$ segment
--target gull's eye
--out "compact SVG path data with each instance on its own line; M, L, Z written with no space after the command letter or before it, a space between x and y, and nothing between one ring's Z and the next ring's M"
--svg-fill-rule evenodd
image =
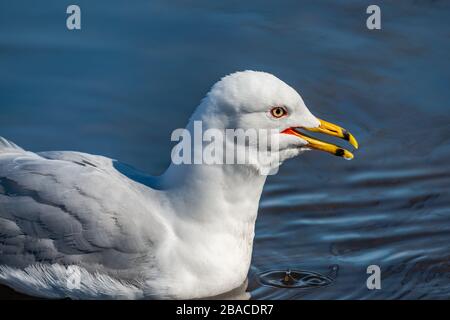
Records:
M270 110L271 115L276 118L280 118L286 115L287 115L287 110L282 107L275 107Z

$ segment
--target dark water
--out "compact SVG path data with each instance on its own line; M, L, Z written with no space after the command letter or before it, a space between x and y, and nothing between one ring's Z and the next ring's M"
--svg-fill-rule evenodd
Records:
M354 161L345 161L322 153L312 152L286 163L277 175L269 178L262 198L250 278L250 289L254 298L315 299L450 298L450 89L450 23L450 3L446 1L377 1L382 10L382 31L370 31L365 28L366 9L370 1L237 1L158 1L78 0L82 13L82 31L68 31L65 26L67 1L15 1L0 2L0 134L31 150L76 150L113 157L154 174L161 173L170 161L170 134L174 128L184 127L188 117L210 86L222 76L235 70L254 69L273 73L300 91L310 109L318 116L343 125L354 133L361 145ZM259 276L262 272L291 269L310 272L323 280L333 265L339 268L329 285L289 289L264 285ZM373 264L379 265L382 272L382 289L370 291L366 286L366 267Z

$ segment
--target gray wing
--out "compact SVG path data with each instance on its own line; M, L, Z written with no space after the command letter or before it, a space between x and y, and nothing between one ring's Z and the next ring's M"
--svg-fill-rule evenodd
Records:
M113 167L111 159L74 152L50 152L37 154L25 151L2 138L0 144L0 265L22 268L37 263L79 264L89 269L96 268L105 271L138 270L139 265L152 263L153 236L161 237L164 232L164 223L155 216L147 214L150 208L143 198L142 191L131 181L117 172Z

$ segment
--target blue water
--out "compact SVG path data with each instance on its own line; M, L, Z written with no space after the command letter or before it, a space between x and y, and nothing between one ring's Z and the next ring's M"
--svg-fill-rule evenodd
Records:
M254 69L273 73L299 90L308 106L317 116L343 125L357 137L361 147L353 161L345 161L327 154L311 152L284 164L278 175L269 177L262 198L257 226L249 290L255 299L323 299L450 298L450 89L450 40L450 3L446 1L378 1L382 11L382 31L370 31L365 28L366 8L373 1L226 1L160 1L76 0L82 11L82 31L67 31L65 23L67 2L14 0L0 2L0 134L29 150L75 150L112 157L153 174L160 174L170 162L170 134L175 128L184 127L190 114L212 84L222 76L237 70ZM340 268L332 284L311 289L280 288L262 284L259 274L272 270L306 270L326 275L331 265ZM382 274L382 290L368 290L366 268L373 264L380 265Z

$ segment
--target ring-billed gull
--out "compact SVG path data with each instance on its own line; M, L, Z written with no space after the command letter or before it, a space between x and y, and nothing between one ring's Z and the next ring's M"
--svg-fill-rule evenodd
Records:
M158 298L187 299L215 296L239 287L246 279L250 264L259 199L266 179L258 162L238 164L171 164L163 175L142 181L123 174L118 161L101 156L75 152L30 152L1 137L0 142L0 282L26 294L50 298L69 297L77 299L120 298ZM314 117L295 90L274 76L265 72L245 71L228 75L215 84L197 108L186 128L191 132L194 121L201 121L205 128L260 129L274 129L278 139L277 162L269 164L274 167L306 150L317 149L350 159L354 156L348 151L305 134L304 129L346 139L357 149L357 142L349 132L335 125Z

